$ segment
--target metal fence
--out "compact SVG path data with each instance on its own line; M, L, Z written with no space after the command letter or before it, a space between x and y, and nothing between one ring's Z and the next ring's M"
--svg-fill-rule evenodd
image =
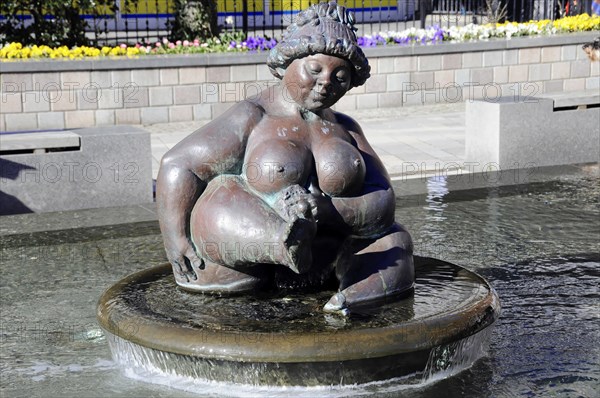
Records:
M594 0L361 0L338 0L338 4L344 5L353 10L357 22L358 34L361 35L384 31L398 31L413 27L419 28L434 25L445 27L454 26L463 26L470 23L488 23L499 17L499 19L520 22L536 19L555 19L568 15L574 15L586 12L591 14L591 7ZM173 19L174 0L115 0L119 10L114 13L100 10L100 15L81 15L87 21L89 28L88 36L98 44L109 44L157 41L167 36ZM222 31L242 31L248 34L279 38L298 12L324 0L218 0L217 4L218 10L218 25ZM27 14L22 18L27 24Z

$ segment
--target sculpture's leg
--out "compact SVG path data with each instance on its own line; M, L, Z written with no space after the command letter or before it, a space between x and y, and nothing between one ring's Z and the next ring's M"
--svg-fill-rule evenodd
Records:
M353 237L349 237L336 262L336 273L340 282L339 292L331 298L324 308L327 311L339 311L358 304L366 304L404 293L413 288L414 283L413 244L409 234L400 224L395 224L387 234L378 238L370 238L366 239Z
M239 176L223 175L211 181L193 209L190 219L190 229L192 240L199 255L205 262L205 269L195 271L199 278L187 283L185 287L190 289L219 292L243 291L252 289L263 281L262 274L267 264L283 264L298 272L307 270L312 263L311 244L315 232L314 228L307 228L307 220L298 219L290 224L282 219L276 212L254 193L250 192L243 180Z

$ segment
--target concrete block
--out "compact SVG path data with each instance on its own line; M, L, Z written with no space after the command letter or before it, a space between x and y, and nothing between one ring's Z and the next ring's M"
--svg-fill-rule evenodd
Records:
M141 117L139 108L132 108L128 109L115 109L115 119L117 125L124 124L141 124Z
M131 83L132 83L138 86L148 86L152 87L155 86L159 86L159 69L135 69L131 71Z
M16 134L11 134L0 136L0 150L3 153L25 152L36 153L45 153L63 148L68 148L74 150L80 148L80 136L71 132L54 132L50 131L46 132L42 131L35 134L28 134L24 133Z
M463 53L462 56L462 62L463 68L479 68L483 66L483 59L482 52L469 52L467 53Z
M393 73L394 71L394 58L392 57L383 57L378 59L377 64L378 62L378 73L380 74L384 74Z
M451 69L458 69L462 68L462 55L460 54L445 54L443 55L442 56L442 69L446 70Z
M209 104L198 104L193 106L193 120L211 120L212 118L212 106Z
M97 85L91 83L91 73L87 71L69 71L65 72L60 72L60 79L62 87L69 87L73 89L82 89L86 87L97 87Z
M577 52L579 46L570 45L566 45L561 48L561 60L564 61L570 61L575 60L577 57L576 51Z
M394 58L394 72L412 72L417 70L417 57L413 56L402 56Z
M559 46L554 46L552 47L546 47L542 48L541 57L541 61L546 63L549 62L556 62L561 60L561 47Z
M566 79L570 78L570 67L571 63L566 61L564 62L555 62L551 64L551 78L554 79Z
M184 105L182 106L173 106L169 108L169 122L182 122L189 121L193 120L193 109L191 105Z
M77 107L77 93L72 91L62 90L64 91L58 91L59 95L51 101L51 111L64 111L75 110Z
M187 85L185 86L177 86L173 87L174 102L176 105L191 104L196 104L200 102L200 92L201 90L200 85Z
M60 74L57 72L51 72L49 73L36 73L32 74L33 90L38 91L54 90L58 90L61 88L60 81Z
M38 128L37 119L34 115L22 113L8 113L4 115L5 119L5 123L6 131L20 131L35 130Z
M91 83L101 88L108 88L113 87L113 85L110 71L91 71ZM120 87L117 83L114 87Z
M258 81L268 81L277 79L271 74L271 73L268 67L264 64L259 64L261 65L256 65L257 70L256 72Z
M103 109L99 110L95 111L96 126L110 126L115 125L115 111L111 109Z
M179 69L175 68L166 68L164 69L160 69L159 78L160 76L160 82L161 86L172 85L178 85L179 83Z
M50 103L47 98L43 97L41 92L26 92L22 93L23 103L23 112L46 112L50 111Z
M571 62L571 73L570 78L584 78L590 76L590 59L581 59L583 60L578 60Z
M208 67L206 70L206 82L213 83L226 82L230 82L230 66L219 66L217 67Z
M371 70L370 68L370 72L371 76L375 75L379 73L378 70L378 62L374 62L374 60L370 60L372 61L369 63Z
M378 95L376 94L366 94L358 96L357 101L357 108L360 109L370 109L377 108L378 106Z
M348 112L356 110L356 102L357 96L355 95L346 95L340 99L335 105L334 108L336 111L343 112Z
M513 83L516 82L524 82L528 80L528 65L514 65L509 67L509 82Z
M132 80L131 71L127 70L117 70L115 71L111 71L111 78L112 84L118 85L119 87L123 87L128 84L130 85L134 83Z
M438 85L442 87L455 84L454 74L454 70L441 70L443 71L438 71L434 72L434 86L437 87Z
M167 86L165 87L149 87L149 96L150 106L173 105L173 91L171 86Z
M418 57L418 71L435 71L441 69L442 61L442 55L426 55Z
M11 92L7 93L3 91L0 95L0 113L17 113L23 111L22 96L22 92Z
M533 64L529 66L529 81L539 81L550 80L551 76L551 64Z
M379 93L386 92L386 86L387 88L386 79L386 75L380 74L369 77L365 85L366 93Z
M141 87L133 84L129 84L123 88L123 104L125 108L138 108L145 107L149 106L149 87Z
M503 170L508 169L536 167L591 162L597 162L600 155L600 108L564 110L555 109L555 100L551 98L535 98L517 102L512 96L496 102L475 101L466 104L466 161L483 165L491 163ZM589 94L585 93L569 99L569 104L579 101L590 102ZM600 102L597 95L591 101Z
M222 83L218 85L219 95L219 101L224 103L228 102L232 103L236 103L244 99L245 92L243 83L238 82L236 83Z
M466 84L470 83L470 70L468 69L460 69L455 71L455 73L454 80L457 85L462 86L466 85Z
M434 72L414 72L410 74L411 83L417 86L420 90L427 89L432 89L434 86Z
M579 78L575 79L568 79L564 80L564 90L567 91L578 91L585 90L586 88L586 79L584 78Z
M402 93L398 92L391 93L381 93L378 97L378 101L379 107L385 108L390 107L399 107L403 105L402 100Z
M600 76L600 62L591 62L590 65L590 76Z
M69 129L76 128L91 127L95 125L95 116L93 110L78 110L74 111L69 111L65 112L65 127Z
M501 84L508 83L509 79L509 67L507 66L498 66L493 68L493 82L497 84Z
M51 153L23 153L15 154L0 150L0 168L2 172L2 193L0 197L0 214L12 214L30 212L43 212L130 205L152 202L152 187L150 137L148 132L127 126L79 129L70 133L79 136L79 147Z
M503 65L514 65L518 64L518 50L514 49L510 49L512 50L508 50L504 51L503 56Z
M486 67L500 66L503 62L503 51L488 51L483 53L483 66Z
M207 80L206 68L202 67L192 67L188 68L179 68L179 80L180 84L196 84L205 83Z
M55 130L64 129L65 127L64 112L45 112L43 113L38 113L37 118L38 116L38 125L40 129L47 130Z
M255 65L231 65L231 82L239 82L256 81L256 69Z
M585 89L588 90L596 90L596 91L600 90L600 78L598 77L591 77L585 79Z
M564 81L559 79L555 80L543 81L543 92L546 93L556 93L563 92L564 86Z
M150 107L141 109L141 123L145 125L149 124L166 123L169 121L168 116L168 107Z
M519 49L519 61L521 64L538 63L540 62L541 58L541 49L539 48L525 48L523 49Z
M99 91L92 87L88 86L87 88L75 91L75 93L77 100L77 105L76 110L94 110L98 108L99 95Z
M201 85L200 96L201 94L200 103L215 103L219 102L220 88L220 83L209 82Z
M110 109L121 108L125 105L123 104L124 99L123 92L121 88L109 88L105 89L98 90L98 109Z
M477 68L471 70L470 81L478 85L483 85L488 84L493 82L493 68Z
M19 92L32 90L34 89L32 77L33 74L29 73L0 73L0 91L4 93L5 92Z

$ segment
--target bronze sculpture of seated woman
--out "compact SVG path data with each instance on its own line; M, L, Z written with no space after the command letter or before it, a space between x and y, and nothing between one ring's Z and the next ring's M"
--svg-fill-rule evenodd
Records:
M330 109L350 88L362 85L370 75L368 61L357 44L351 14L343 7L327 3L316 5L301 13L269 56L268 67L282 83L267 89L255 98L242 101L180 142L163 157L157 183L157 199L160 224L168 259L172 263L177 284L187 290L214 293L238 293L256 290L286 280L291 284L318 285L335 277L340 289L323 308L327 311L343 311L354 305L370 303L411 291L414 281L411 238L407 231L394 221L395 197L386 170L354 119Z

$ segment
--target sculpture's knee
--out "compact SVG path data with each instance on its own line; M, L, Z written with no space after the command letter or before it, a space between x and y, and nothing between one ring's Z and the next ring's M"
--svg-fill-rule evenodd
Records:
M414 249L413 244L412 238L408 231L401 224L395 223L392 227L390 232L384 239L388 237L391 241L391 245L395 247L399 247L408 253L412 255Z

